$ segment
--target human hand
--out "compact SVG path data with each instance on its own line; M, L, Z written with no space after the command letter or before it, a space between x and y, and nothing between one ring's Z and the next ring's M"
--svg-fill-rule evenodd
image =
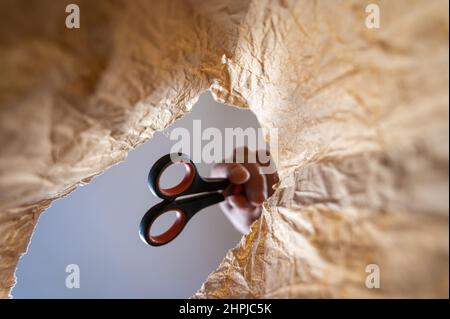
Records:
M252 223L261 215L262 209L262 204L274 191L272 186L278 182L278 177L276 173L270 174L263 174L261 171L262 165L256 161L248 161L256 158L256 153L245 148L235 150L232 163L220 163L215 165L211 172L211 177L218 178L228 178L232 184L241 185L242 189L241 193L237 195L232 194L226 197L226 200L219 204L222 210L237 230L244 234L248 232ZM243 162L236 163L236 152L243 151Z

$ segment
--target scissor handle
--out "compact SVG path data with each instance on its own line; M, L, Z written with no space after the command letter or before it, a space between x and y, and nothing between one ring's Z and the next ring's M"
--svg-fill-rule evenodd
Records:
M199 211L204 208L220 202L224 200L224 195L220 193L213 193L211 194L204 194L173 201L171 200L165 200L149 209L142 219L140 225L140 235L143 241L152 246L160 246L169 243L179 235L189 220ZM152 226L157 219L163 215L170 212L176 212L176 219L168 229L163 233L155 236L151 234L151 230Z
M224 200L225 196L241 194L242 188L240 185L232 185L228 179L224 179L202 178L198 173L195 164L191 161L189 157L181 153L172 153L164 156L157 161L152 167L148 176L148 181L150 189L155 195L163 199L163 201L149 209L141 220L140 227L140 236L148 245L157 246L167 244L178 236L184 228L187 223L196 213L202 209L220 202ZM176 186L168 188L161 187L161 177L165 170L170 166L178 163L184 164L185 174L183 178ZM170 212L176 212L176 219L172 224L164 233L155 236L151 234L151 230L152 226L157 219L163 215ZM179 199L176 198L190 194L191 196ZM220 190L225 192L218 192Z
M230 184L229 179L222 179L202 178L198 173L196 166L187 155L180 153L171 153L160 158L152 167L148 176L148 181L150 189L155 195L163 199L169 200L173 200L180 196L222 190L226 189ZM182 163L185 169L185 174L182 180L175 186L168 188L163 188L161 185L161 178L164 172L168 167L178 163Z

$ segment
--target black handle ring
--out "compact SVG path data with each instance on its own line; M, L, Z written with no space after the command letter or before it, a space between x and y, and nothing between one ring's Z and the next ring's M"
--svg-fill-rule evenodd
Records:
M147 212L143 217L140 224L140 236L143 241L152 246L159 246L164 245L170 242L176 238L182 231L187 223L189 219L186 213L181 209L173 206L173 202L169 201L164 201L159 204L151 208ZM168 229L161 234L154 236L151 235L151 228L155 221L160 217L169 212L176 212L177 214L176 219Z
M187 155L180 153L172 153L164 156L157 161L152 167L148 176L148 183L151 191L160 198L165 199L174 199L179 196L187 194L190 187L198 178L197 170L195 165ZM185 174L182 180L175 186L168 188L162 188L160 183L161 177L166 169L171 166L180 163L184 164Z

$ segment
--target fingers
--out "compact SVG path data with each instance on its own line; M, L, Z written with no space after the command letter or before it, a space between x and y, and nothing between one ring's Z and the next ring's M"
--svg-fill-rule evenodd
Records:
M244 222L248 227L260 216L262 211L261 206L253 206L244 195L233 195L226 198L233 218L238 219Z
M278 183L278 177L276 173L270 174L262 174L261 163L257 161L251 160L250 156L254 156L254 152L252 153L246 148L240 149L236 149L233 155L233 163L226 163L216 164L211 172L211 177L229 178L232 184L239 184L243 185L243 193L236 195L229 195L220 205L222 209L235 228L244 233L248 232L252 223L261 216L262 208L262 204L267 198L273 194L273 185Z
M250 203L245 196L241 195L232 195L227 197L228 201L232 208L243 210L252 210L256 207L251 204Z
M237 163L222 163L215 165L211 173L211 177L228 177L233 184L245 184L245 194L252 205L257 206L262 204L267 199L267 184L266 177L260 172L258 163L245 163L241 164Z
M245 192L250 203L254 205L254 206L258 206L262 204L266 200L267 196L267 183L266 179L262 173L260 172L258 164L254 163L244 163L244 165L250 173L250 178L245 185Z
M268 196L269 198L274 192L273 186L279 182L278 174L276 173L272 173L274 174L267 174L265 175L267 184L267 188Z
M244 234L248 232L252 223L260 216L261 212L261 207L255 207L249 203L245 196L241 195L234 195L228 197L226 201L219 203L222 209L235 228L239 231Z
M262 164L259 159L259 154L250 150L245 145L244 147L236 148L233 153L233 160L240 163L246 167L250 174L250 178L245 186L245 192L249 200L254 206L258 206L262 204L267 198L268 192L272 192L272 183L268 186L268 181L265 175L261 173L260 167ZM270 153L266 150L265 155L270 157Z
M243 184L247 182L248 182L251 177L251 174L248 169L244 166L240 164L236 164L229 169L229 173L228 177L233 184Z
M234 184L243 184L247 182L250 178L250 173L246 167L238 163L222 163L215 165L211 173L211 177L225 177L229 179Z

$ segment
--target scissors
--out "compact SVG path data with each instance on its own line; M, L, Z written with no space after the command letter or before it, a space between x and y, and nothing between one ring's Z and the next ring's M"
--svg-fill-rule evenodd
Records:
M224 201L227 196L240 194L243 191L240 185L232 184L227 178L205 178L200 176L195 165L187 155L180 153L171 153L160 158L152 167L148 176L148 182L150 190L163 201L150 208L142 218L139 231L141 239L146 243L152 246L159 246L167 244L176 238L181 232L192 217L202 209L220 202ZM168 188L161 187L161 177L166 169L172 165L182 163L185 170L184 178L175 186ZM151 235L151 228L155 221L164 214L175 211L176 218L172 225L162 234L155 236Z

